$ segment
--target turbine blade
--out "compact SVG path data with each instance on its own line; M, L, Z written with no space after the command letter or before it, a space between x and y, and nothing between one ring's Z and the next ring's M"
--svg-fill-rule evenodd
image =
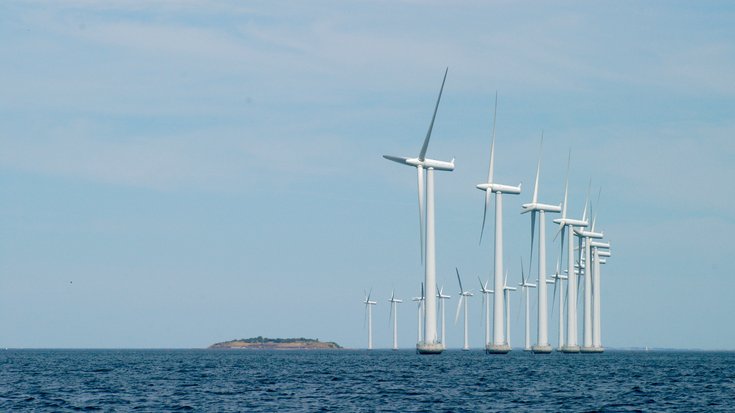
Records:
M492 136L491 147L490 162L488 176L488 183L493 183L494 171L494 154L495 136L496 124L497 102L497 92L496 90L495 98L495 102L493 118Z
M370 301L371 294L372 292L372 287L370 291L371 292L369 292L367 297L367 301Z
M421 298L424 298L425 300L424 286L423 281L421 284Z
M583 216L582 220L587 222L587 215L590 201L591 181L592 183L591 178L589 181L587 194L586 195L585 203L583 212Z
M421 262L423 265L424 259L424 250L425 246L424 237L424 228L425 222L424 203L425 197L424 186L425 176L424 169L421 165L417 167L418 183L418 194L419 210L420 232L420 252Z
M407 164L407 162L406 162L408 158L389 155L383 155L384 158L401 164Z
M539 180L541 161L542 150L543 140L543 130L542 130L540 147L539 152L539 159L538 159L536 175L535 179L533 197L532 202L537 204L538 200L538 194Z
M464 295L460 295L460 299L459 299L454 322L456 324L458 320L460 313L461 306L464 299L465 298Z
M522 275L522 283L524 286L525 289L526 280L524 270L522 256L520 259Z
M479 276L478 275L478 280L481 286L481 291L485 292L483 291L485 290L482 282ZM484 296L484 293L483 294Z
M593 216L591 231L594 232L595 230L595 226L596 222L597 214L599 211L599 204L601 192L601 186L598 191L598 194L597 199L594 205L595 206L595 210L594 217ZM591 211L592 213L592 207L591 209L590 213Z
M570 169L571 152L571 148L569 149L568 160L567 171L565 181L564 199L563 204L562 215L562 219L566 218L568 201L568 185Z
M448 70L447 66L444 76L440 90L436 103L431 122L418 158L421 162L425 159L425 155L427 151L432 131L435 119L440 101L442 94Z
M483 236L486 219L487 212L490 201L491 193L491 191L486 191L485 196L485 200L483 214L483 218L482 222L480 239L479 244L481 244Z
M461 281L460 275L457 268L455 267L456 272L459 283L460 288L460 292L463 293L465 293L464 292Z

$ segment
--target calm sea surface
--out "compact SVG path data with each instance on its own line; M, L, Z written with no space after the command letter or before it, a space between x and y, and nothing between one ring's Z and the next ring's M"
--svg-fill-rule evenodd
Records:
M636 352L610 351L601 355L563 355L536 356L518 350L507 356L489 356L480 351L449 351L439 356L419 356L410 351L292 351L192 350L0 350L0 412L29 411L50 412L87 410L118 411L165 411L188 410L221 412L286 411L669 411L695 412L735 411L735 352Z

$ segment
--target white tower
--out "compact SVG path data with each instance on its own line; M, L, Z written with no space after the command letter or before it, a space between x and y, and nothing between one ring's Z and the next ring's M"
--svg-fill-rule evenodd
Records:
M464 337L463 350L469 350L468 331L468 298L474 295L469 291L465 291L462 285L460 276L457 268L455 268L460 287L459 300L456 314L455 319L455 325L459 317L461 307L464 302Z
M422 329L423 315L424 293L423 283L421 283L421 295L418 297L413 297L412 301L417 302L418 323L417 328L417 342L421 342L423 339L423 333Z
M536 284L529 283L525 276L522 259L521 258L521 262L522 282L518 284L521 288L522 294L523 299L525 303L525 330L524 351L533 351L530 343L530 303L529 288L536 288ZM539 286L542 282L543 281L539 281ZM539 353L543 353L544 352L536 351ZM543 282L544 286L545 286L546 282Z
M521 190L520 185L515 187L494 182L494 164L495 126L497 103L497 93L496 96L493 123L489 173L487 182L476 186L479 189L485 191L485 199L482 228L480 240L481 243L486 217L487 209L490 203L491 194L495 194L496 203L495 218L495 241L494 264L494 291L503 292L503 236L502 197L503 193L512 194L520 194ZM493 294L494 299L493 312L493 334L492 343L486 346L486 352L496 354L505 354L511 350L505 339L504 318L504 293Z
M510 338L511 337L510 332L510 291L516 291L516 288L508 286L507 281L508 272L506 271L503 290L504 294L505 307L505 324L506 332L505 330L506 344L510 349L511 345Z
M451 298L451 296L443 294L443 285L438 291L437 298L439 299L439 303L441 316L441 342L445 350L446 348L446 337L445 310L445 306L444 301Z
M491 344L490 339L490 297L487 295L493 294L493 290L487 288L488 280L483 284L478 276L478 281L480 282L482 297L483 298L482 303L484 310L484 317L483 317L485 332L484 344L485 348Z
M533 258L533 253L536 213L539 217L539 245L538 268L539 279L538 288L538 311L537 334L537 344L531 349L536 353L546 354L550 353L552 349L548 340L548 322L547 289L546 283L542 281L546 274L546 239L545 228L546 230L545 218L546 212L556 213L561 212L561 206L544 204L538 202L538 196L539 180L541 160L541 149L540 147L532 201L530 204L524 204L522 213L531 212L531 251L530 258L531 262ZM541 148L543 143L543 133L542 131L541 142ZM529 264L529 272L533 266ZM526 288L526 296L529 292Z
M435 236L434 207L434 170L454 171L454 159L450 162L429 159L425 157L447 74L448 68L445 73L435 107L434 113L422 147L417 158L409 158L384 155L386 159L402 164L416 167L418 174L418 187L420 226L420 240L422 249L425 253L425 278L424 333L423 339L417 343L417 351L422 354L437 354L443 352L443 346L437 338L436 311ZM426 212L424 217L424 178L426 182ZM426 238L424 239L424 221L426 228Z
M587 227L587 221L567 218L568 200L568 185L570 158L571 151L570 152L565 187L564 200L562 210L562 217L553 221L559 225L562 238L561 247L563 252L564 234L566 230L568 248L567 261L568 284L567 289L567 330L566 343L560 350L564 352L571 353L579 352L579 347L577 343L577 310L576 306L577 302L577 277L574 276L574 265L575 261L573 244L574 236L574 227Z
M594 269L593 296L593 317L593 347L595 352L603 352L604 349L601 343L601 313L600 294L601 286L600 282L601 276L601 269L600 265L605 262L600 257L610 257L610 244L600 242L592 241L591 245L593 249Z
M602 233L594 232L594 223L591 231L580 230L574 230L583 242L584 246L584 258L580 258L580 272L584 269L584 296L583 341L583 345L580 350L582 352L596 352L593 346L593 316L592 312L593 302L593 296L594 267L591 256L591 239L599 239L603 237Z
M378 303L375 301L370 301L371 293L366 294L366 298L363 302L365 305L365 309L367 317L368 337L368 350L371 350L373 348L372 341L372 307Z
M392 292L391 298L389 301L391 304L390 310L391 314L390 315L392 319L393 331L393 341L392 350L398 350L398 342L397 335L398 337L397 318L397 304L402 303L402 300L395 298L394 292Z

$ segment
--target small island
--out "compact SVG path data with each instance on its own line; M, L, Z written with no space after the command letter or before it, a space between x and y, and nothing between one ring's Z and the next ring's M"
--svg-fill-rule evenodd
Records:
M238 339L224 342L216 343L208 347L210 349L236 349L259 350L308 350L331 349L342 349L342 347L334 342L322 342L318 339L296 338L269 338L258 336L258 337L243 339Z

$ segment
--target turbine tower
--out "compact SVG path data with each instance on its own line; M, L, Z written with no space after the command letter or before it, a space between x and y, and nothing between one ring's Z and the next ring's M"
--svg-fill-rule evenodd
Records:
M505 305L506 307L505 311L506 345L510 348L511 345L510 340L510 291L516 291L516 287L509 287L507 283L507 279L508 273L506 269L504 284L503 288Z
M373 348L372 343L372 307L378 303L370 300L372 289L370 293L366 294L366 298L363 302L365 305L365 310L367 315L368 337L368 350L371 350Z
M459 299L458 305L455 318L455 325L458 320L460 312L464 301L464 341L463 350L469 350L468 335L468 298L474 295L469 291L465 291L462 285L460 276L457 268L455 268L460 288Z
M527 204L523 204L523 209L522 214L529 212L531 213L531 249L530 257L529 272L531 271L532 265L535 230L536 216L538 213L539 221L539 239L538 268L539 279L538 286L538 311L537 334L537 343L532 349L534 353L546 354L550 353L552 349L548 340L548 319L547 296L547 288L546 283L541 281L545 278L546 272L546 241L545 228L546 230L545 218L546 212L556 213L561 212L561 206L538 203L538 194L540 170L542 154L543 136L542 132L532 202ZM528 342L525 349L529 349ZM529 291L526 288L526 297ZM526 324L528 327L528 320Z
M536 284L529 283L525 276L522 258L521 262L522 282L518 284L520 285L522 290L523 296L522 296L525 302L525 336L524 351L533 351L530 343L530 305L529 288L536 288ZM539 285L543 284L539 280ZM543 352L535 351L538 353L542 353ZM547 283L543 283L544 285Z
M496 93L493 119L492 138L488 178L487 182L476 186L479 189L485 191L485 199L480 242L483 234L487 211L490 201L491 194L494 193L496 198L495 213L494 289L496 291L503 291L503 229L502 206L502 197L503 193L512 194L520 194L521 190L520 184L516 187L494 182L494 155L497 102L497 93ZM506 354L511 350L505 341L504 322L504 294L494 294L493 317L493 339L491 344L486 345L486 352L493 354Z
M478 280L480 283L482 296L483 300L482 303L484 310L485 337L484 344L486 348L490 343L490 308L489 306L490 302L490 298L486 295L493 294L493 290L488 289L487 286L488 280L483 284L478 275Z
M552 297L552 303L551 307L552 311L552 316L555 306L556 295L557 289L559 292L559 313L558 332L559 330L558 339L558 350L560 351L565 345L565 331L564 304L563 281L568 279L568 277L561 273L559 260L556 262L555 273L551 277L551 282L554 286ZM558 284L559 288L556 288Z
M389 301L391 304L389 318L392 318L393 330L393 343L392 350L398 350L398 343L397 336L398 332L397 323L397 304L402 303L402 300L396 298L393 290Z
M434 122L445 83L448 67L445 72L433 115L422 147L417 158L398 157L389 155L383 155L387 159L401 164L417 167L420 226L420 242L424 261L425 277L424 281L426 288L424 314L424 338L417 343L417 351L421 354L440 354L443 350L443 345L437 340L436 305L435 242L434 211L434 170L447 171L454 170L454 159L450 162L429 159L425 156L427 151ZM426 180L426 194L424 194L424 180ZM426 226L426 232L424 240L424 221ZM424 198L426 202L426 211L424 211Z
M562 217L552 222L559 224L559 233L561 233L561 250L563 256L564 240L564 236L566 231L568 246L567 264L568 266L567 306L567 330L566 345L561 348L561 352L576 353L580 351L577 342L577 293L577 277L574 276L574 261L575 261L573 244L574 236L574 227L587 227L588 223L583 218L582 220L567 218L568 202L568 190L569 170L571 155L571 149L569 155L567 173L565 184L564 198L562 210Z
M594 241L592 241L591 244L593 249L594 265L593 300L594 304L593 311L594 318L593 323L593 347L595 352L603 352L604 349L601 343L601 318L600 313L601 309L600 300L600 290L601 286L600 282L601 274L601 270L600 265L606 263L599 257L610 257L610 244Z
M422 324L423 318L423 312L424 294L424 290L423 283L421 283L421 295L418 297L413 297L412 301L417 302L418 322L417 330L418 342L422 342L423 338Z
M591 255L591 239L602 239L605 234L594 231L596 215L592 222L592 228L588 231L581 229L575 229L574 232L584 244L584 261L581 257L582 251L580 248L580 258L579 262L580 272L584 269L584 307L583 330L583 344L579 351L586 353L596 352L593 346L593 317L592 310L593 302L592 302L594 270ZM587 220L585 216L582 220ZM587 208L585 206L585 214Z
M452 298L451 296L443 294L443 286L438 289L437 298L439 299L439 303L441 315L441 342L446 350L446 339L445 334L446 330L445 317L445 307L444 300Z

